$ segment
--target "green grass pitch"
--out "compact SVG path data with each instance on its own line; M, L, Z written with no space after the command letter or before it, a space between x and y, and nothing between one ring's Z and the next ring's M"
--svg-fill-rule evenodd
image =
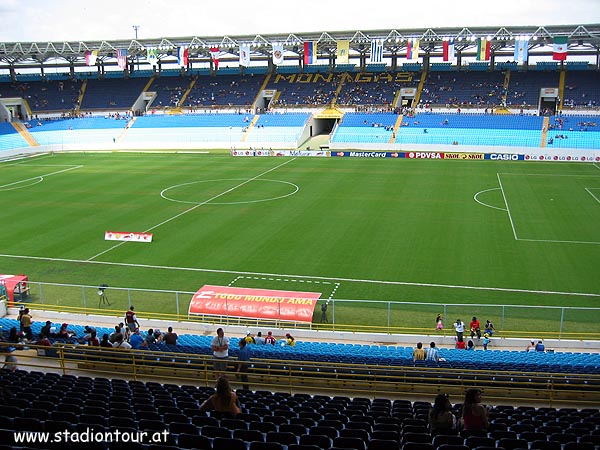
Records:
M600 166L591 164L482 161L453 161L322 158L234 158L224 155L128 153L78 153L48 155L0 164L1 245L0 250L0 273L25 273L34 281L187 291L194 292L205 284L323 292L323 297L335 299L336 322L386 327L389 307L392 324L407 327L431 327L440 304L447 304L448 322L473 315L500 317L502 305L529 305L599 307L600 294ZM506 328L556 329L560 309L528 310L511 307L505 309L514 320ZM600 318L598 310L569 310L564 320L568 330L597 328ZM152 232L155 240L150 244L104 241L105 230ZM153 305L160 312L173 312L174 305ZM388 301L422 303L414 306L388 305ZM377 300L383 303L345 302L341 300ZM468 307L472 304L499 306Z

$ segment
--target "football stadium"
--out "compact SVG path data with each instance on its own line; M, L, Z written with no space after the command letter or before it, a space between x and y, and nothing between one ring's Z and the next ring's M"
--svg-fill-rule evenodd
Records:
M467 450L472 449L598 449L600 445L600 70L600 23L553 26L428 28L89 41L0 43L0 205L3 209L0 290L3 405L0 414L1 448L93 448L278 450L381 449ZM222 409L213 397L216 379L235 389L237 410ZM430 412L440 398L457 423L436 432ZM462 400L477 390L488 408Z

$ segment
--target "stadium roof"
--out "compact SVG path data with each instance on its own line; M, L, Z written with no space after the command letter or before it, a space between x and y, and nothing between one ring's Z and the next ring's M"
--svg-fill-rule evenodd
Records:
M567 37L569 58L580 56L600 58L600 23L586 25L438 28L321 32L315 33L224 36L197 36L120 40L50 42L0 42L0 68L40 67L49 62L62 65L85 65L85 56L87 51L97 51L97 65L116 65L116 50L126 49L129 62L146 57L148 48L157 48L159 61L176 55L178 47L188 47L191 62L210 59L210 48L218 47L223 61L239 57L239 44L250 44L251 57L255 60L268 60L272 53L274 43L283 44L286 59L293 59L302 55L304 42L317 42L319 58L335 58L338 41L349 41L350 59L370 55L372 40L383 41L384 56L401 56L406 52L408 43L419 39L421 55L441 56L443 40L454 39L457 54L473 55L477 47L477 39L482 38L489 40L492 55L513 55L516 40L528 39L529 55L551 55L554 37Z

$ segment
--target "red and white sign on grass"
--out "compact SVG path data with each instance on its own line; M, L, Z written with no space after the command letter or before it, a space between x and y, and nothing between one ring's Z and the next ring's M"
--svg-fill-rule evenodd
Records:
M196 292L191 301L189 309L189 314L227 316L301 322L312 322L313 314L316 303L322 293L258 289L205 285Z
M105 240L118 241L144 242L152 242L153 233L126 232L105 231Z

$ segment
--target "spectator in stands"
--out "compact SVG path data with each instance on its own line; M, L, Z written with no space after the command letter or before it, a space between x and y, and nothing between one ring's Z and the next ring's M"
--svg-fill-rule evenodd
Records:
M295 346L296 344L295 338L289 333L287 333L285 337L286 337L286 339L285 343L289 346Z
M154 329L150 328L147 333L145 340L146 345L149 345L157 343L154 332Z
M58 337L64 338L66 339L71 338L76 336L76 334L74 330L70 330L68 329L68 325L67 323L63 323L60 328L58 332Z
M5 357L5 363L2 369L11 371L15 372L14 371L18 370L17 361L17 360L16 356L10 354Z
M427 361L433 361L438 362L439 360L439 351L437 347L436 349L436 345L433 341L430 343L430 347L431 348L427 349L426 358Z
M164 336L162 332L157 328L158 329L154 329L154 337L155 341L157 344L162 342L164 338Z
M131 344L124 340L124 336L120 333L117 338L117 341L113 344L113 348L122 349L132 349Z
M247 344L255 344L256 342L254 336L253 337L250 331L247 331L247 334L245 338L244 338Z
M240 339L239 342L238 363L236 368L236 372L240 373L240 378L243 384L242 387L247 390L249 389L247 372L248 373L250 365L251 351L246 339Z
M471 338L473 338L476 334L478 339L482 338L481 337L480 323L478 319L474 316L471 321L469 326L471 334Z
M455 348L461 350L465 350L466 348L466 343L463 338L462 336L458 338L455 345Z
M543 340L539 340L535 347L535 351L538 352L545 352L545 347L542 341Z
M265 343L265 339L266 338L262 337L262 332L259 331L256 336L255 339L255 343L258 345L264 345Z
M535 340L531 340L527 346L526 347L525 351L528 352L534 352L535 350L536 345L534 341Z
M178 337L177 333L173 332L173 328L169 325L168 330L168 331L164 336L163 342L168 345L177 345L177 341Z
M103 335L102 339L100 342L100 347L105 348L112 348L113 346L109 339L109 335L106 333L104 334Z
M124 319L125 323L129 330L129 332L133 332L136 328L140 328L139 322L137 320L136 314L135 314L133 305L131 305L129 309L125 314Z
M30 341L33 340L33 336L31 328L33 321L30 312L29 308L25 308L20 318L21 331L25 334L26 338Z
M484 330L484 334L485 333L489 334L490 337L493 336L494 332L496 331L494 326L492 322L488 319L486 322Z
M470 339L467 343L466 351L467 350L475 350L475 348L473 340Z
M205 412L210 410L214 410L230 417L236 417L241 411L238 399L236 393L232 391L228 379L224 376L219 376L217 380L216 389L216 393L212 395L200 405L200 411Z
M487 430L489 426L488 413L487 408L481 404L481 397L482 393L480 389L471 388L466 391L465 398L463 403L461 420L463 429L466 431L480 431Z
M275 345L276 341L274 337L273 336L271 331L269 331L267 336L265 338L265 344Z
M415 349L413 351L413 361L421 360L425 360L426 354L425 348L424 350L422 342L418 342Z
M455 329L457 339L459 339L463 337L464 329L464 324L460 319L456 319L458 320L453 324L453 326Z
M82 340L85 342L89 341L89 340L91 337L92 331L96 331L95 328L88 325L87 324L84 328L84 334Z
M17 332L17 327L11 327L7 341L10 343L14 343L16 344L21 342L21 339L19 335L21 333Z
M224 335L224 330L221 328L217 328L217 335L213 339L211 345L213 353L213 357L215 358L214 366L215 378L220 379L218 378L222 377L227 368L227 361L229 354L229 338Z
M123 324L123 323L118 324L120 325L115 325L115 331L109 336L109 340L112 345L116 342L117 342L118 336L119 334L124 335Z
M48 320L45 324L40 330L39 336L40 338L43 337L49 338L51 335L52 322Z
M94 346L98 347L100 346L100 342L97 337L97 333L95 329L91 331L89 339L87 341L89 346Z
M452 435L457 433L457 421L456 417L452 412L452 406L449 400L449 395L441 393L436 396L433 406L429 412L429 430L432 435Z
M145 340L141 335L139 331L139 328L136 328L130 336L129 341L129 343L133 349L139 349L142 347L146 347L147 345Z

